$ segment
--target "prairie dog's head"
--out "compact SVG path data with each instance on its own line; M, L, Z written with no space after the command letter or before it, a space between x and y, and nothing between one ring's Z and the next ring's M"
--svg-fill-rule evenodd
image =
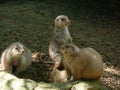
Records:
M68 17L64 15L60 15L56 17L55 21L55 25L59 28L64 29L65 27L70 25L70 21Z
M79 48L77 47L73 44L65 44L60 47L60 51L65 55L71 56L72 55L79 51Z
M14 57L18 57L24 54L25 53L25 49L23 45L23 44L16 42L18 43L13 43L10 47L11 53Z

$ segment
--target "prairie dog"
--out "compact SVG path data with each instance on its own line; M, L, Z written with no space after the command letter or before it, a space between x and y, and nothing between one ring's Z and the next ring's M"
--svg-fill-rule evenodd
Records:
M70 25L70 21L68 17L64 15L60 15L56 17L55 22L54 34L52 40L50 42L49 49L49 53L50 57L54 62L55 60L55 68L59 68L63 67L62 60L63 62L63 56L59 49L60 45L66 43L72 43L72 39L68 30L68 26Z
M95 50L91 48L86 48L80 49L76 46L73 44L69 44L65 45L62 45L60 49L63 54L64 58L63 63L64 61L64 66L67 71L68 74L73 76L73 78L74 80L82 78L87 79L99 79L101 76L103 72L103 63L101 55Z
M4 50L1 56L1 66L0 70L3 70L9 73L13 73L17 74L22 71L24 71L27 67L31 65L31 60L32 62L31 55L31 51L26 47L22 44L18 42L14 42L16 43L11 44L8 48Z
M62 70L54 69L52 72L52 78L54 83L58 83L67 82L68 80L67 81L68 76L66 70Z

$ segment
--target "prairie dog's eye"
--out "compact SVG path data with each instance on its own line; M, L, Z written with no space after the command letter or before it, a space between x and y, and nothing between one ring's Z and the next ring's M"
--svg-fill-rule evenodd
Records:
M65 48L69 48L68 44L67 46L66 44Z
M62 18L60 19L63 21L66 19Z
M15 47L16 50L18 50L18 47Z

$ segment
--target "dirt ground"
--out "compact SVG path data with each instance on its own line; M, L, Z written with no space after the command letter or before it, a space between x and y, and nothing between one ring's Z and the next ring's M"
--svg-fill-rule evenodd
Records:
M52 82L50 73L51 73L54 64L49 57L48 50L49 43L51 38L52 38L54 27L54 20L57 16L62 14L66 15L70 18L71 22L71 24L69 28L70 33L73 39L73 41L79 48L90 47L94 48L95 49L102 55L104 63L104 73L101 79L101 83L102 82L109 87L115 90L119 90L120 88L120 20L119 16L120 14L116 3L112 4L108 4L100 2L87 2L75 0L74 2L62 0L58 2L57 1L45 0L47 1L42 0L28 1L29 0L21 1L11 1L13 0L5 2L0 3L0 52L2 53L4 49L12 43L18 41L24 44L33 52L40 52L39 58L39 62L33 63L32 64L26 71L19 74L18 77L23 78L29 78L34 80L38 82L42 81L47 82Z

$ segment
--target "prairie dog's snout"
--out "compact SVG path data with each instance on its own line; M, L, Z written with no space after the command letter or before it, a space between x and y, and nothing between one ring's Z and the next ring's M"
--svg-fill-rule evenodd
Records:
M22 48L21 47L20 53L23 54L25 53L25 50Z

